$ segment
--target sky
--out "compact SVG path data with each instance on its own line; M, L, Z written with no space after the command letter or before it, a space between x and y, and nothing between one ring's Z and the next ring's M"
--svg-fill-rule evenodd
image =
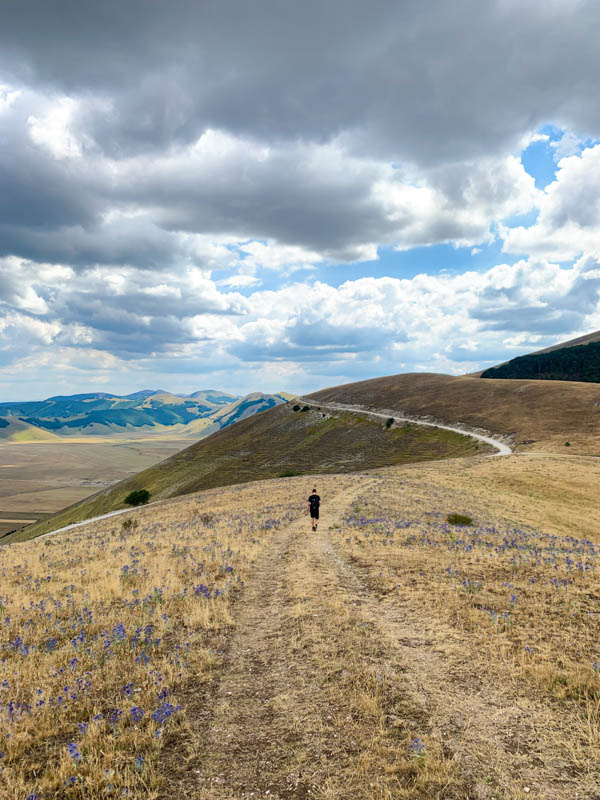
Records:
M39 399L56 394L103 391L123 394L145 388L187 392L213 387L238 394L259 390L298 392L401 372L467 373L600 328L600 4L591 0L368 0L169 0L107 0L97 3L0 0L0 401Z

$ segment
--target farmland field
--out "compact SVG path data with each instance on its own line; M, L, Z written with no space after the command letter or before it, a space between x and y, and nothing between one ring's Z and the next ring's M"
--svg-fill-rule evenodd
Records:
M166 458L189 444L189 440L152 438L129 440L121 435L104 440L54 440L47 442L0 442L0 535L19 526L10 522L16 518L43 519L51 513L55 512Z
M306 478L279 479L204 491L59 534L0 548L2 610L0 680L2 798L110 797L227 799L265 796L276 798L455 800L597 800L600 783L600 690L598 620L600 539L595 528L599 462L579 457L538 456L475 457L316 478L323 505L319 531L311 531L302 505L313 484ZM446 523L451 512L473 518L467 527Z

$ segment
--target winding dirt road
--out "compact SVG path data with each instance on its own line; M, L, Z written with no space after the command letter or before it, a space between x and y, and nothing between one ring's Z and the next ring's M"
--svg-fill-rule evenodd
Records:
M366 410L352 405L330 404L319 402L319 407L332 410L345 411L386 419L393 417L395 421L411 422L415 424L439 428L451 431L471 437L495 447L497 451L494 455L499 456L511 455L513 451L506 443L498 439L481 434L464 428L426 421L397 414L393 411L379 412ZM302 398L298 398L298 402L315 403Z

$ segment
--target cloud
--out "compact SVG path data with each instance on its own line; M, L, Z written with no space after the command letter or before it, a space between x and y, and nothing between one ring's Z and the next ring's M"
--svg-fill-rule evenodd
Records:
M31 91L23 93L6 113L7 143L0 151L0 173L6 190L0 203L0 254L69 264L81 270L99 264L132 266L154 270L171 269L182 262L219 268L244 260L243 272L255 268L291 270L330 261L349 262L375 259L381 244L401 249L444 242L473 245L490 240L490 227L507 215L529 210L538 198L533 182L517 159L511 156L474 163L456 163L427 170L406 167L400 170L376 159L351 155L340 143L303 142L264 144L210 128L191 144L166 148L163 153L142 153L117 158L90 146L88 133L73 133L76 108L94 103L57 96L50 101Z
M558 163L556 179L548 185L537 201L539 214L534 225L527 227L522 226L503 229L502 234L504 241L503 248L505 252L530 254L562 261L572 260L585 253L600 258L600 144L584 149L581 154L562 158Z
M459 0L451 6L441 0L426 4L398 4L380 0L365 6L345 0L325 4L313 0L297 5L264 0L251 4L236 0L208 4L179 0L176 14L168 5L132 0L125 4L110 0L92 9L68 0L59 16L42 0L33 5L9 4L4 12L0 46L0 71L10 78L75 95L90 93L110 100L110 112L88 110L82 122L103 150L118 155L192 142L207 128L223 129L244 137L266 140L330 140L343 133L367 153L428 163L476 157L512 150L524 132L550 119L560 119L576 130L598 129L598 104L586 102L596 91L598 59L596 34L600 13L596 3L577 0L549 3L536 0L525 5L503 0L483 4L474 0ZM569 53L568 71L556 53Z
M588 0L399 3L377 0L367 5L343 0L300 3L178 0L177 6L134 0L87 5L64 0L60 14L45 1L5 4L0 32L0 312L4 374L26 381L24 368L65 380L160 374L179 380L197 370L239 387L261 376L274 381L273 363L302 390L330 382L410 369L464 370L506 356L599 326L600 145L592 144L600 129L598 29L600 6ZM468 248L477 260L459 251L447 275L442 262L406 281L398 264L410 264L410 250L436 245ZM521 150L542 139L554 150L557 177L541 192L520 161ZM518 262L490 267L497 240ZM550 141L545 125L564 131L560 141Z

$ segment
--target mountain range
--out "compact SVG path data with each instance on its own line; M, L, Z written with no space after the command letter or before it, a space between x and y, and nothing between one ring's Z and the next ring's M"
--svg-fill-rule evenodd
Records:
M291 395L254 393L241 397L210 389L197 391L191 394L177 394L161 390L144 390L123 396L107 393L91 393L54 396L42 401L0 403L0 438L14 440L48 440L57 436L82 435L106 435L122 432L154 432L162 430L173 431L177 425L177 435L188 436L205 435L258 412L273 407L290 399Z

